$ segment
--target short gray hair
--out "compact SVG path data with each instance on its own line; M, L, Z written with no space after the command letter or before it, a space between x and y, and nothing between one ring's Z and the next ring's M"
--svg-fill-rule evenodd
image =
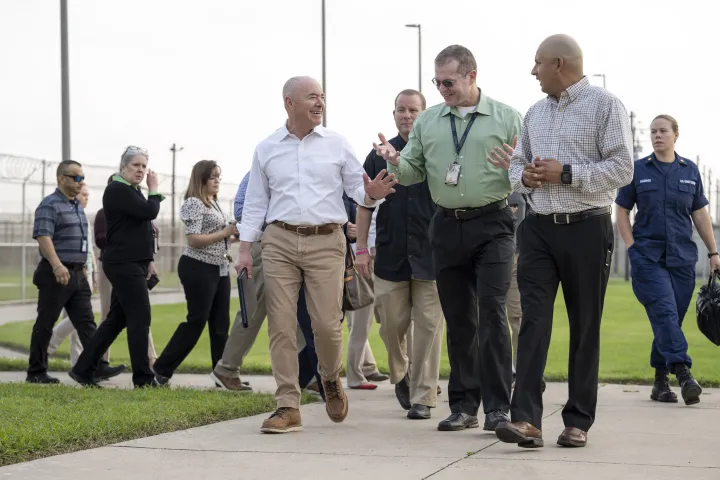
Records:
M312 77L308 76L296 76L292 77L285 82L282 93L283 95L283 99L290 97L292 98L299 83L305 80L309 80L318 83L317 80Z
M467 75L469 72L477 70L477 63L471 51L465 47L460 45L451 45L442 50L437 56L435 60L435 66L441 66L453 60L458 60L458 67L457 72L461 75Z
M126 166L130 163L131 159L138 155L142 155L149 160L149 155L147 150L136 146L128 146L122 155L121 154L120 170Z

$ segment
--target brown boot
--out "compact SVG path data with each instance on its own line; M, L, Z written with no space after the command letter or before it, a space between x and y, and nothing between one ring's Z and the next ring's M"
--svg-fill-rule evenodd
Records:
M290 432L301 431L302 429L300 413L299 409L288 407L280 407L267 419L262 423L261 432L266 433L286 433Z
M333 422L338 423L342 422L346 418L348 411L348 400L343 388L340 378L338 377L335 381L327 380L323 378L322 382L326 398L326 411L329 417Z
M228 377L217 373L213 371L210 375L213 380L217 386L225 390L241 392L251 392L252 388L250 386L243 384L239 378L235 377Z

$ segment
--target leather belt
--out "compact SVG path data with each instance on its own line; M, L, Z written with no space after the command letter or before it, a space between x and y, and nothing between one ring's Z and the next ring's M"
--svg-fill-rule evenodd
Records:
M561 224L566 225L586 220L586 219L598 216L611 215L611 206L606 207L603 207L591 209L575 213L559 213L543 215L532 211L528 212L529 215L533 215L542 220L553 222L555 224Z
M328 224L313 226L300 226L288 224L280 221L276 221L272 223L285 230L290 231L302 236L319 235L328 235L334 233L340 226L337 224Z
M491 203L487 205L480 207L456 209L449 209L439 206L437 210L445 216L455 218L459 220L467 220L472 219L501 210L509 205L508 199L506 197L505 199Z

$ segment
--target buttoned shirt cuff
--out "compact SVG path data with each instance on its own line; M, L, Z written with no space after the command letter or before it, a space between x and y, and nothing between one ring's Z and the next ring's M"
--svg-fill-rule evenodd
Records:
M365 190L364 185L361 185L358 189L351 197L358 205L371 209L375 208L384 202L384 199L378 199L371 205L364 203L365 197L367 194Z
M253 243L259 240L262 235L262 231L246 225L241 224L239 232L239 239L242 241L249 242Z

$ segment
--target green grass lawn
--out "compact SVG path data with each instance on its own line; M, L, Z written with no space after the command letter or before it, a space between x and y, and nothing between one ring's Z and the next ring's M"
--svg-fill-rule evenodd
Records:
M0 384L0 466L27 461L43 457L103 446L115 443L273 411L275 407L275 396L268 394L238 394L231 392L188 389L152 389L134 390L112 389L86 389L74 387L16 384ZM306 395L302 403L312 401Z
M608 288L601 337L601 351L600 374L601 381L627 383L651 383L654 373L649 366L649 351L652 339L652 332L644 310L634 297L629 283L619 280L612 280ZM690 347L689 352L694 361L693 372L704 385L720 386L720 349L707 340L697 329L693 302L685 320L684 328ZM565 380L567 375L569 329L561 292L557 298L551 346L546 371L547 378L551 380ZM158 355L166 344L178 323L185 320L185 305L154 306L152 330ZM255 345L247 357L244 369L249 373L270 373L267 330L263 327ZM32 321L0 326L0 343L18 348L28 349ZM204 333L196 347L180 368L178 372L210 372L209 340ZM370 338L370 342L380 369L387 372L387 354L378 333L378 325L374 323ZM124 332L111 348L111 363L129 363L126 339ZM446 377L449 373L447 351L444 343L440 376ZM0 368L25 368L26 361L1 361ZM68 358L67 340L61 347L59 353ZM238 306L235 298L231 307L233 315ZM347 342L347 327L343 334ZM69 364L65 363L55 365L65 367Z

